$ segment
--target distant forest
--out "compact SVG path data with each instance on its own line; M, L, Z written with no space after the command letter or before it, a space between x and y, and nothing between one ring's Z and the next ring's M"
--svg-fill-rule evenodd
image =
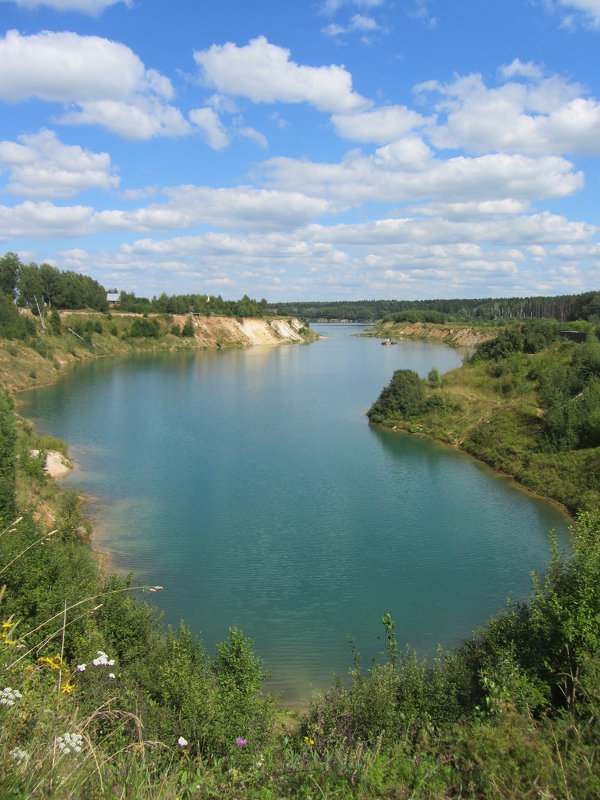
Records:
M457 321L472 322L523 320L533 318L543 318L566 322L582 319L600 323L600 291L552 297L412 300L381 300L293 302L270 304L264 298L258 301L245 295L239 300L226 300L221 297L202 293L171 295L164 293L151 299L137 296L133 292L121 291L118 295L118 308L122 311L140 313L186 314L192 312L197 314L241 317L294 316L307 321L326 320L346 320L354 322L370 322L374 321L444 323ZM11 314L8 304L30 307L34 315L43 315L50 309L88 309L104 312L108 310L107 290L91 277L71 271L62 271L48 264L22 263L17 255L9 252L0 258L0 307L0 318Z
M600 321L600 292L594 291L576 295L564 295L552 297L461 299L345 301L323 302L295 302L276 304L276 312L281 315L297 316L309 321L324 320L346 320L358 322L376 321L444 323L454 321L499 321L522 320L532 318L545 318L563 322L582 320Z

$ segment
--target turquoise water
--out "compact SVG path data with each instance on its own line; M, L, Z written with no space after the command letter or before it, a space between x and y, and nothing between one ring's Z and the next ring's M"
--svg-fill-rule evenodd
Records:
M554 529L566 541L566 521L554 508L523 493L470 458L430 442L373 428L363 414L397 368L412 368L425 376L434 365L443 373L461 363L459 353L447 347L414 341L383 348L378 340L358 338L356 325L314 326L328 337L312 345L207 352L156 354L97 361L77 367L54 386L25 394L21 410L40 430L66 439L78 468L68 480L94 495L99 511L98 546L111 553L115 565L165 589L153 597L173 625L183 617L210 649L234 624L250 636L271 673L270 684L289 703L307 699L311 689L330 685L332 674L345 675L352 659L345 635L353 636L366 664L383 649L381 615L388 611L395 620L398 639L430 654L438 644L453 646L496 611L510 593L521 600L530 596L530 569L542 570L549 558L549 529Z

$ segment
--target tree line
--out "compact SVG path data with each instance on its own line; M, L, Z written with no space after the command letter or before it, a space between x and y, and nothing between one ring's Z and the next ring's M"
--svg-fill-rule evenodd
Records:
M91 277L71 271L62 271L46 263L23 263L17 254L8 251L0 260L0 337L24 340L36 335L35 323L31 316L19 314L18 308L29 308L44 328L46 320L58 324L57 310L88 310L106 313L110 309L105 287ZM122 311L142 314L190 314L262 318L273 314L273 309L268 309L266 299L256 300L245 295L239 300L224 300L221 295L197 294L168 295L164 293L154 298L138 297L134 293L121 290L114 306ZM184 335L188 335L194 332L184 328Z
M548 297L456 299L405 300L370 300L322 302L318 301L278 303L276 307L277 314L297 316L310 321L319 320L348 320L354 322L369 322L380 320L392 322L429 323L443 323L455 321L516 321L537 318L553 319L560 322L567 322L580 319L600 322L600 292L591 291L586 293Z
M134 292L120 291L118 303L120 310L129 312L142 313L184 314L193 313L206 316L266 317L273 312L268 309L266 299L256 300L244 295L241 300L224 300L220 295L196 294L168 295L163 292L160 296L150 299L146 297L136 297Z

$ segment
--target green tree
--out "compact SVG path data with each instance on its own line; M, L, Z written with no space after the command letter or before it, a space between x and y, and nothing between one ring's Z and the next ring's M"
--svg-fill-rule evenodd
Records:
M60 336L62 332L61 318L59 312L55 309L53 309L50 316L50 326L52 331L55 335Z
M389 385L383 389L378 399L371 407L367 413L369 420L376 423L382 422L391 417L409 418L416 415L422 410L425 399L425 383L414 370L396 370Z
M41 310L43 303L43 289L38 266L33 262L21 265L19 272L17 286L18 291L19 305L28 306L33 309L34 313L38 313L37 306L39 305Z
M0 293L7 295L12 300L14 299L16 290L19 272L21 265L19 257L14 252L7 252L0 260Z
M181 337L194 337L194 329L192 320L192 316L188 316L184 325L181 331Z
M39 268L39 282L43 299L48 308L56 305L60 305L62 290L62 283L61 272L57 269L43 262Z
M433 387L439 387L441 384L441 380L439 372L436 367L432 367L428 375L428 380L429 384Z
M16 476L16 453L17 435L13 405L12 401L7 393L0 393L0 522L5 523L10 522L14 518L16 505L15 500Z
M215 669L219 682L223 688L234 689L243 695L256 693L261 687L265 674L261 659L256 656L253 651L253 641L238 629L234 627L229 629L229 637L227 641L217 642L216 649Z

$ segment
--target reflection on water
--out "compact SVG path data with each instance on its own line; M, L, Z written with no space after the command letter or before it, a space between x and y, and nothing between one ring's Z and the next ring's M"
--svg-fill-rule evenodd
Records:
M326 326L327 339L311 345L212 352L160 354L94 362L76 369L56 386L27 394L23 411L43 430L67 439L81 467L71 479L93 494L101 509L101 548L111 550L116 565L166 589L158 599L168 621L175 624L183 617L203 637L209 650L235 624L252 637L271 674L271 685L289 702L307 697L310 688L330 684L332 672L343 676L352 662L345 635L353 635L367 665L383 649L381 615L387 611L395 618L398 639L431 654L439 642L451 647L496 611L509 593L524 599L530 592L530 568L542 569L549 557L548 532L552 527L565 538L565 520L553 507L529 497L470 458L430 442L373 428L363 414L397 368L415 369L423 376L435 365L442 373L461 363L459 353L447 347L416 341L383 348L376 339L355 338L356 326Z

